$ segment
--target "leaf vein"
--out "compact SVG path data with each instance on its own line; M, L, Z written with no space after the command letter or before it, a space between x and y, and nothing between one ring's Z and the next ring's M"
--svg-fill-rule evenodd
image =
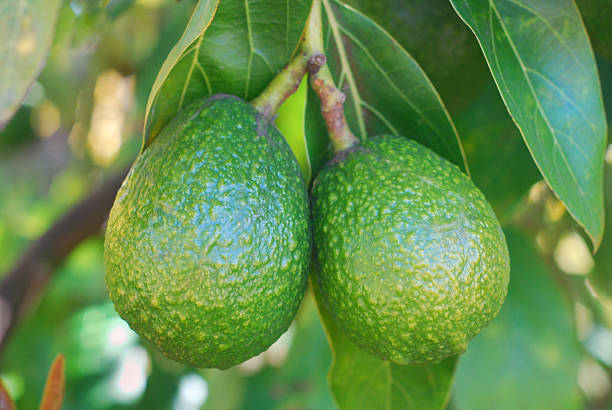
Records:
M187 74L181 93L179 101L178 110L176 111L180 111L183 106L184 100L189 83L190 83L194 68L198 59L200 46L203 38L203 36L200 36L196 45L193 59Z
M254 49L253 44L251 24L250 18L250 14L248 0L244 0L245 14L247 25L247 33L249 45L249 49L250 49L247 67L247 72L245 86L245 92L244 99L246 100L248 97L249 90L252 65L253 51Z
M587 118L585 114L579 105L573 100L560 88L556 85L553 81L543 74L531 68L527 67L526 70L538 76L548 83L552 87L561 94L563 98L575 107L582 117L586 123L590 126L592 130L596 132L597 130L596 126L591 122Z
M400 135L397 130L386 118L386 117L371 105L369 104L364 100L361 101L362 106L363 106L379 118L389 129L393 135Z

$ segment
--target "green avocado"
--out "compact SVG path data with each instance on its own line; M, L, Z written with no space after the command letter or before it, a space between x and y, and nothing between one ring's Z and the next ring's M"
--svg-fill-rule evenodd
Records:
M272 123L239 98L225 95L216 95L195 102L176 116L137 159L118 193L109 217L105 241L106 283L117 313L139 334L172 359L199 367L227 368L242 362L265 350L288 328L294 317L305 290L312 245L311 223L308 196L300 167L284 138Z
M336 323L356 345L381 358L400 364L438 362L449 356L465 351L468 342L497 315L506 296L509 278L509 257L504 235L493 211L481 192L460 169L417 142L401 137L384 135L368 139L363 143L340 153L322 169L313 184L312 197L317 274L323 300Z

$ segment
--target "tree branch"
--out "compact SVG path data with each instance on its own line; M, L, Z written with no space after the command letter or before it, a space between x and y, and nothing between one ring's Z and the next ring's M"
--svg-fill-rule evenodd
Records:
M0 283L0 349L4 347L8 336L23 313L37 299L44 289L55 268L65 259L76 246L89 237L99 233L102 226L107 217L115 198L116 193L130 168L128 168L115 175L81 202L76 205L52 225L48 231L32 243L12 269L4 275Z

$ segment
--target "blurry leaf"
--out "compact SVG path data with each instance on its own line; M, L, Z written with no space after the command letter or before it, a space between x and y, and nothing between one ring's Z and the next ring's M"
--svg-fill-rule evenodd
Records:
M485 91L471 106L455 117L457 128L462 136L463 146L470 165L471 176L474 182L483 192L502 223L509 220L515 207L525 195L533 184L541 178L539 171L533 162L527 148L523 142L520 133L508 115L492 81L490 85Z
M312 292L307 291L293 326L294 332L286 361L280 367L268 366L257 374L248 378L246 382L247 389L244 402L240 409L245 410L254 410L265 409L272 410L301 409L334 410L335 406L327 384L326 376L331 358L331 353L317 310ZM266 351L264 357L271 353Z
M3 128L16 111L30 86L39 74L47 57L54 33L56 21L62 0L0 0L0 129Z
M612 25L609 23L612 15L612 0L577 0L577 5L583 18L590 39L595 53L608 59L612 60Z
M111 66L125 75L136 73L140 74L139 69L151 55L158 39L159 31L157 15L144 8L133 7L115 19L101 40L97 52L98 56L105 59Z
M465 170L467 169L458 135L438 95L426 75L410 55L380 27L367 17L335 0L324 0L324 42L329 66L337 86L348 96L344 105L347 119L354 133L362 140L370 136L386 133L405 136L420 142ZM307 99L306 120L306 135L313 174L317 173L328 146L328 136L324 129L319 105L312 96Z
M401 366L375 357L357 347L337 328L326 309L320 297L316 282L311 276L310 282L315 294L320 316L324 325L333 354L332 364L328 377L329 384L336 402L341 410L398 409L416 409L420 410L443 409L447 404L457 360L456 356L437 364Z
M606 295L607 297L612 298L612 156L605 162L604 169L604 195L606 218L603 241L599 250L594 256L595 268L589 275L589 280L596 290ZM599 68L601 75L604 100L605 104L608 108L607 116L608 122L612 121L612 61L599 59ZM609 145L608 149L611 154L612 150ZM612 130L610 130L608 135L612 135ZM612 143L612 138L609 138L609 142Z
M597 71L591 48L579 14L572 0L542 0L527 2L515 0L451 0L457 12L474 32L479 41L505 103L520 130L543 176L574 217L586 230L596 249L600 243L603 232L603 219L602 164L605 146L606 126Z
M64 357L60 352L56 357L51 366L48 375L43 395L40 406L40 410L61 410L65 387Z
M455 381L454 407L458 409L480 410L491 409L575 409L582 408L580 393L577 384L577 374L581 353L574 329L571 307L529 238L511 228L505 231L511 258L511 277L508 296L498 317L469 344L467 352L460 358Z
M0 130L0 152L6 153L8 148L29 142L36 138L36 135L32 127L31 117L32 107L23 105L14 113L12 118L6 123L4 129Z
M144 136L144 147L148 145L164 126L180 109L196 99L216 93L235 94L246 101L256 97L284 65L288 63L299 41L310 5L310 0L253 0L249 1L225 0L221 2L211 24L214 8L218 2L201 0L183 36L164 63L149 97ZM206 14L201 12L206 5Z
M104 5L107 12L111 17L117 17L122 13L130 8L137 0L104 0Z
M224 371L213 369L206 369L201 371L208 384L210 392L202 409L203 410L236 410L240 409L240 405L244 402L245 378L241 375L238 367L234 367Z
M452 114L459 111L476 98L488 83L488 69L476 40L469 29L458 18L448 0L343 0L343 2L353 6L375 21L393 36L420 65L435 86L446 106Z
M1 380L0 382L0 410L15 410L15 406L10 396L4 386Z

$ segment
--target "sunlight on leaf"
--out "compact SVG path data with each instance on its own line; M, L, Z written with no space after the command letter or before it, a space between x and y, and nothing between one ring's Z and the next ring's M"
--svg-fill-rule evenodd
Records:
M61 4L61 0L2 0L0 4L0 130L4 127L16 111L29 88L44 66L52 41L57 18Z

